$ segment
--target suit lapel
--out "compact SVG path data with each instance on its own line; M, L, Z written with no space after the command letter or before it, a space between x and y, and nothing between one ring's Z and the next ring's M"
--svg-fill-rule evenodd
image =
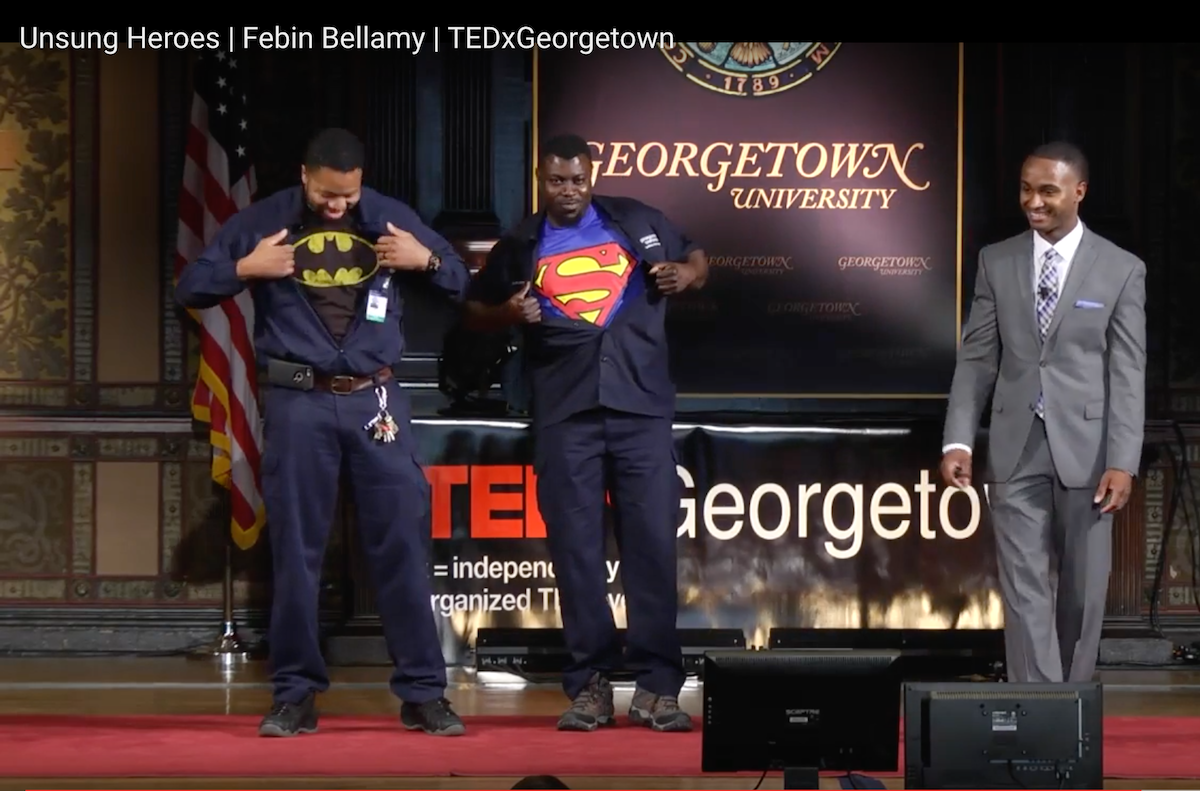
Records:
M1040 330L1036 319L1033 276L1032 272L1033 260L1033 236L1031 231L1026 233L1025 244L1020 248L1024 251L1015 257L1014 264L1016 270L1019 295L1018 301L1024 322L1033 334L1036 342L1040 345Z
M1090 231L1085 228L1084 233L1070 268L1047 333L1047 340L1051 339L1066 315L1071 309L1080 286L1088 276L1097 258L1097 254L1092 242Z

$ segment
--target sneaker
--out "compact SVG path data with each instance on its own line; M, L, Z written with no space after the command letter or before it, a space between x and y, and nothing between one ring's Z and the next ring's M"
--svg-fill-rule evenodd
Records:
M615 708L613 700L613 689L610 682L597 674L590 680L588 684L574 699L570 707L560 718L557 727L559 731L593 731L600 726L608 726L615 723Z
M315 706L315 696L311 694L299 703L276 702L260 724L259 735L267 737L287 737L303 734L317 733L318 727L318 713Z
M402 725L408 730L421 730L428 734L439 736L459 736L465 734L465 725L459 716L452 709L449 701L444 698L439 698L419 704L404 702L401 707L400 718Z
M653 730L663 732L684 732L692 730L692 721L689 715L680 708L677 697L673 696L659 695L637 688L632 699L629 716L632 723L649 727Z

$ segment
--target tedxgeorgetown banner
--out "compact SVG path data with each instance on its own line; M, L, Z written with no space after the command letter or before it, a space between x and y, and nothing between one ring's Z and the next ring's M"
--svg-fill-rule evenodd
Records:
M676 425L675 441L681 490L676 529L679 557L680 628L741 628L750 641L763 645L771 627L846 628L1000 628L1003 623L995 572L993 535L984 490L945 488L935 470L940 426L930 422L903 426L832 426L762 429L752 427ZM415 431L430 487L434 598L432 606L442 625L445 652L452 661L462 661L480 627L560 627L555 576L545 540L546 528L537 505L530 432L518 422L416 420ZM609 584L609 602L621 626L626 616L620 565L609 524L609 555L603 573Z
M567 50L537 52L535 86L536 141L561 133L578 133L593 144L595 192L635 197L655 205L699 240L709 253L714 271L708 290L675 300L670 317L675 374L681 394L707 394L927 397L947 393L960 331L961 123L961 50L959 44L795 42L677 42L661 49L602 51L584 55Z

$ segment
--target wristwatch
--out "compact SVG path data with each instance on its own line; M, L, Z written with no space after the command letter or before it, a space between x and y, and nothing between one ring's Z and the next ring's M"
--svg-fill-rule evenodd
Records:
M427 272L434 273L438 271L442 262L440 256L432 252L427 263L426 270Z

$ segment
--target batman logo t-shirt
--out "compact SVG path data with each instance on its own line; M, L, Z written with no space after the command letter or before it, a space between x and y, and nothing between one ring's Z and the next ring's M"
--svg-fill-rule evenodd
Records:
M305 226L295 235L293 243L295 266L294 278L303 290L321 319L336 340L341 342L362 305L367 286L379 269L374 240L363 236L353 223L343 220L330 222L323 220Z

